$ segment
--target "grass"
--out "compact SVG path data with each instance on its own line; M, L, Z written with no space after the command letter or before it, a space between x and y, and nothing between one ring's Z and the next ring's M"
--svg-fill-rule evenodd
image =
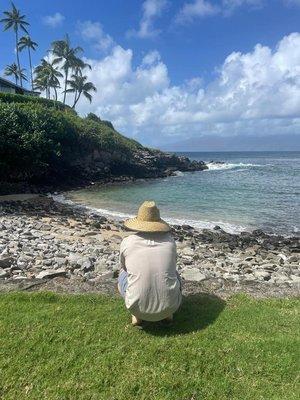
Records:
M0 399L76 400L81 399L95 400L166 399L175 400L232 399L245 400L298 399L297 374L299 370L299 299L274 300L256 300L242 295L233 297L226 303L216 296L196 295L186 298L172 327L165 327L155 324L147 324L143 331L129 326L129 317L121 299L97 295L58 295L50 293L12 293L0 295Z

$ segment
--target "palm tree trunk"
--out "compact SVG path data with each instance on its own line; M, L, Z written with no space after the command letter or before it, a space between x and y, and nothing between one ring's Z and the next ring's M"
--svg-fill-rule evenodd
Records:
M57 91L56 87L54 87L55 95L55 101L57 101Z
M30 66L31 81L31 85L32 91L34 90L33 87L33 78L32 67L32 63L31 56L30 47L28 47L29 62Z
M65 104L66 98L67 81L68 79L68 69L66 69L65 74L65 80L64 91L63 104Z
M77 90L75 90L74 97L74 102L72 108L74 108L76 104Z
M73 108L75 108L78 101L80 97L82 92L78 92L77 100L76 98L72 107Z
M22 79L21 72L19 56L18 41L18 31L17 28L15 32L16 44L16 53L18 69L20 76L20 83L21 87L23 87L22 83Z

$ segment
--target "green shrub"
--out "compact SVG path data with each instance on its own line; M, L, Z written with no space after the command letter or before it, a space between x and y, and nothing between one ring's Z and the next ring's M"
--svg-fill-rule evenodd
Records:
M42 97L38 97L26 95L17 94L5 93L0 93L0 102L7 103L31 103L45 105L43 106L55 108L60 110L71 109L69 106L65 105L61 102L48 99Z
M142 147L138 142L124 137L113 129L102 122L89 119L83 119L73 113L60 111L51 107L45 107L37 102L10 103L0 101L0 180L27 180L38 179L53 173L61 174L69 169L79 160L90 154L95 150L102 150L122 156L129 157L138 148Z

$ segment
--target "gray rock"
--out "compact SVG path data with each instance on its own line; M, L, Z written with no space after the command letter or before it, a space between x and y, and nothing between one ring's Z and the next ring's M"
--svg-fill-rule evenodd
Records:
M0 268L0 279L3 278L5 278L9 276L9 275L8 271L6 271L2 268Z
M270 279L271 278L271 274L270 273L266 271L265 271L258 270L254 271L254 276L259 279L262 280L266 280L266 281Z
M94 271L99 274L101 274L107 271L107 266L105 261L104 260L101 260L97 261L94 265Z
M0 268L9 268L13 262L14 261L13 257L9 256L2 256L0 259Z
M83 258L79 260L80 268L85 272L87 272L93 270L93 265L90 259L88 258Z
M300 276L292 275L290 277L293 282L293 283L300 284Z
M196 252L192 249L188 247L186 247L182 249L182 255L189 256L193 257L195 253Z
M206 278L206 276L197 269L195 268L187 268L181 272L182 277L186 280L199 282L205 280Z
M288 260L288 262L292 263L296 262L294 263L300 262L300 256L299 256L295 254L295 255L290 256Z
M38 279L49 279L54 278L60 276L66 276L67 272L65 269L58 269L56 270L45 270L40 272L36 277Z

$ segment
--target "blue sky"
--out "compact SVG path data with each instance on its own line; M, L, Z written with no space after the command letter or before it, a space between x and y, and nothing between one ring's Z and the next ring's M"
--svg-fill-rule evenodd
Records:
M68 32L73 43L84 47L87 60L92 64L93 70L88 77L96 83L98 91L91 106L83 100L79 105L79 112L85 114L90 111L99 113L102 118L111 120L122 132L147 144L166 147L203 137L250 136L287 135L300 134L300 32L300 0L229 0L215 1L193 0L164 0L56 1L16 0L15 4L28 18L32 38L39 43L39 49L33 57L35 66L45 54L52 40L61 38ZM0 32L1 55L0 70L14 61L13 32ZM0 1L0 11L10 8L10 1ZM21 60L26 68L27 59L24 53Z

